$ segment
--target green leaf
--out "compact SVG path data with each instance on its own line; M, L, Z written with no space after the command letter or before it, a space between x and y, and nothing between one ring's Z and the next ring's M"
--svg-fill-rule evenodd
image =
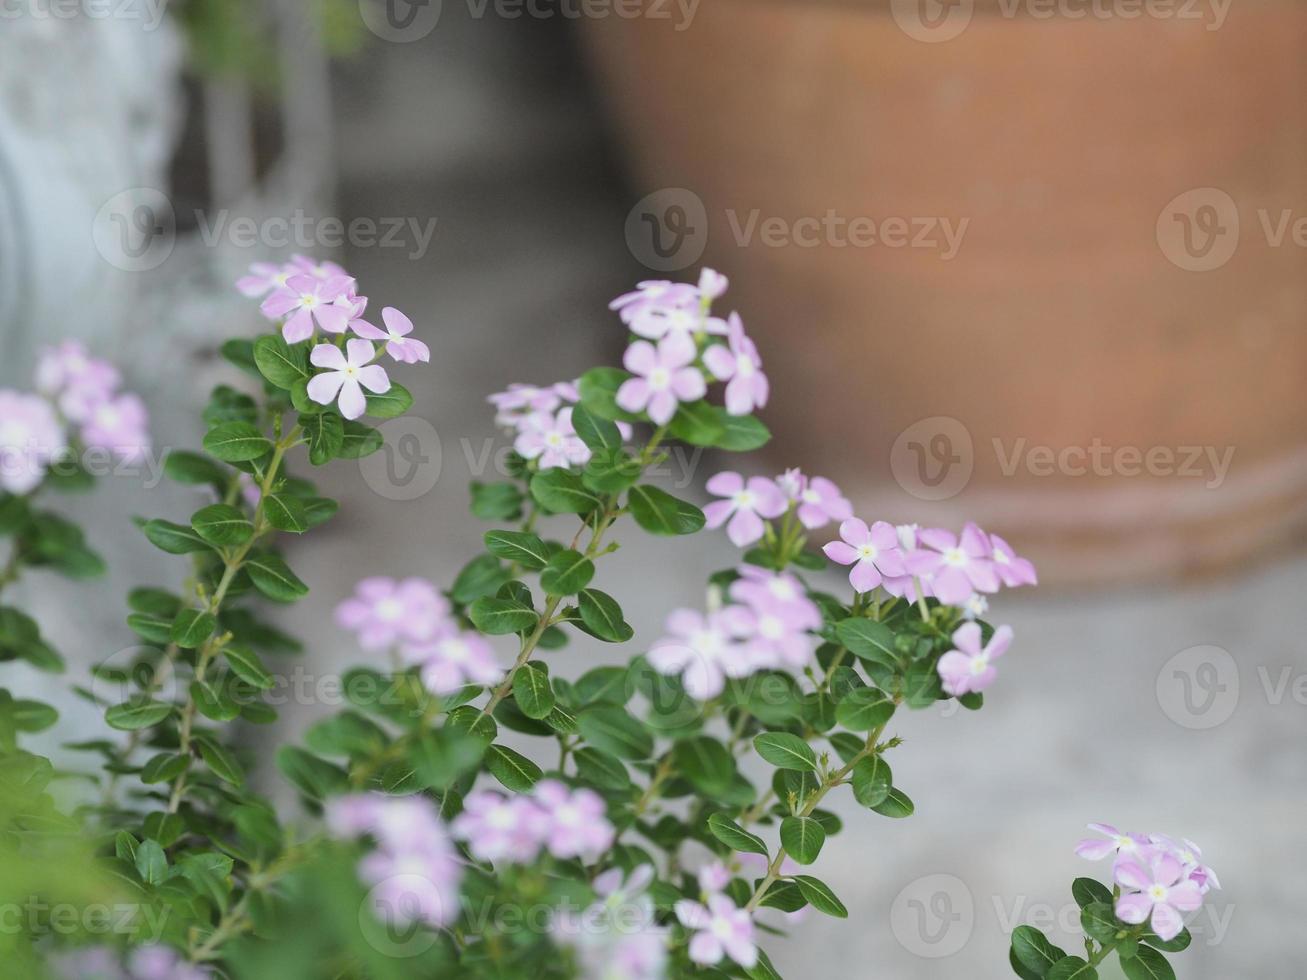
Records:
M624 643L634 636L634 629L625 622L620 605L609 595L601 591L593 589L583 589L579 596L578 607L581 618L587 632L601 640L613 643Z
M628 494L627 502L633 518L644 530L657 535L683 535L697 532L704 526L705 516L700 509L657 488L647 485L632 487Z
M515 563L527 570L537 570L545 567L549 559L548 550L540 537L530 532L502 530L492 530L485 533L484 540L487 550L498 557Z
M186 757L176 753L160 753L148 760L142 770L140 776L142 782L148 784L170 782L187 769L188 763Z
M709 447L716 446L719 440L725 437L725 426L721 418L725 413L705 401L680 404L668 427L668 431L674 438L692 445Z
M1046 977L1049 969L1056 962L1066 957L1066 952L1051 944L1043 933L1031 926L1020 926L1012 933L1012 949L1017 959L1021 964L1041 977Z
M594 564L587 558L575 550L567 549L554 554L549 560L540 577L540 584L550 596L563 596L578 593L588 585L595 573Z
M895 706L892 700L879 689L868 687L850 691L836 706L836 718L839 724L853 731L866 732L882 728L894 713Z
M482 554L470 561L457 575L450 591L450 595L454 602L462 604L470 603L480 597L494 595L510 578L509 572L494 555Z
M1097 980L1097 971L1082 958L1077 956L1068 956L1053 964L1045 975L1046 980Z
M466 732L449 727L424 732L410 754L410 759L418 775L425 784L443 790L481 763L487 746L483 740Z
M856 763L852 772L852 787L855 798L859 804L870 808L882 805L890 795L892 788L892 773L889 765L879 754L861 759Z
M1188 948L1192 941L1192 936L1188 929L1184 929L1171 940L1163 940L1150 931L1141 936L1141 941L1158 950L1165 952L1181 952Z
M1127 980L1175 980L1175 972L1162 953L1148 946L1138 946L1136 956L1127 958L1122 955L1120 963Z
M376 755L387 747L390 738L383 729L369 719L354 711L345 711L314 723L305 734L305 742L311 750L325 756L368 757Z
M178 612L169 634L172 642L185 649L193 649L198 647L212 635L217 626L217 617L209 613L191 608L184 608Z
M1123 927L1116 919L1113 906L1113 900L1109 894L1107 900L1094 902L1082 908L1080 919L1082 928L1086 935L1102 943L1113 943Z
M366 457L379 450L384 443L384 438L377 430L356 421L344 421L341 446L336 456L343 459L357 459Z
M311 529L329 521L337 512L339 508L338 502L332 499L323 497L310 497L303 500L306 518Z
M290 602L303 597L309 591L308 587L287 565L278 555L268 552L262 552L246 559L243 567L257 590L265 596L277 602Z
M272 527L285 532L300 534L308 530L310 525L306 508L301 499L285 494L266 494L262 499L264 517Z
M616 393L623 383L633 376L627 372L615 367L597 367L586 372L578 381L578 389L583 406L598 417L613 420L638 421L640 416L626 412L616 405Z
M349 778L345 771L295 746L283 746L276 754L277 766L284 776L306 796L312 800L319 801L347 790L349 786Z
M500 482L488 484L473 482L471 486L471 510L474 516L483 520L516 520L522 515L523 494L516 484L509 482Z
M608 705L596 705L584 708L578 715L577 719L583 739L592 746L617 757L636 761L647 759L653 751L653 739L651 733L622 708Z
M625 490L637 482L643 472L643 468L638 460L623 449L596 450L583 467L581 478L585 487L600 494L615 494Z
M596 451L620 449L622 445L621 435L614 422L596 415L583 404L573 406L571 417L572 424L577 434L589 449Z
M254 530L253 525L247 516L238 508L225 504L215 504L203 508L191 516L191 524L197 534L211 545L222 546L241 544L247 541L253 536Z
M167 876L168 868L167 858L162 847L156 840L147 839L137 844L135 859L135 867L142 880L148 884L155 885L161 884Z
M232 421L223 423L209 430L203 440L203 447L210 455L227 462L241 462L257 459L273 449L273 445L254 425L247 422Z
M716 443L716 447L733 452L750 452L760 448L770 442L771 434L767 427L754 416L737 416L727 413L722 420L725 431Z
M825 914L839 918L848 918L848 912L845 906L828 886L818 879L808 876L798 875L793 878L803 896L812 906Z
M253 341L239 337L225 341L220 348L220 352L225 359L238 368L256 378L261 376L253 355Z
M253 344L253 359L261 375L276 387L288 390L297 382L309 378L307 344L290 345L279 335L266 335L258 338Z
M38 733L51 727L58 722L58 712L54 707L39 701L27 699L16 699L3 706L16 730L28 733Z
M892 788L884 801L871 807L873 811L890 818L897 819L907 818L915 812L915 806L909 797L898 788Z
M323 465L341 454L345 436L345 422L336 412L319 412L312 414L302 414L299 423L308 441L310 462L314 465Z
M814 772L817 767L816 755L807 742L795 735L787 733L767 732L755 737L753 744L760 757L778 768L799 771Z
M200 485L207 484L220 488L225 487L228 478L227 473L221 466L207 457L198 453L179 450L175 450L167 454L164 465L164 474L173 480L186 485Z
M211 738L205 737L196 737L201 757L210 770L221 779L234 785L241 785L244 781L244 773L233 755L227 749Z
M723 813L713 813L707 819L708 830L720 841L732 850L745 853L755 853L768 857L768 849L761 838L745 830Z
M716 739L706 736L678 741L673 750L673 757L678 775L687 779L701 792L710 797L716 797L727 791L733 782L737 772L735 761L729 750Z
M172 619L141 613L135 613L127 616L127 626L148 642L165 644L171 642Z
M1113 901L1111 890L1097 880L1084 877L1077 877L1072 884L1072 895L1078 906L1083 909L1095 903L1102 903L1110 906Z
M800 864L807 865L815 862L826 839L826 831L818 820L811 817L790 816L783 819L780 830L780 840L787 852Z
M528 792L544 773L535 763L513 750L501 745L491 745L486 751L484 762L485 767L500 783L513 792L523 793Z
M148 540L156 547L165 552L177 555L210 550L211 546L192 528L162 520L157 519L144 522L142 529Z
M402 415L410 409L413 403L413 396L405 387L397 383L392 382L388 391L382 394L367 393L366 397L367 407L367 414L373 417L384 419L389 419Z
M231 643L223 647L222 652L232 672L243 681L260 690L268 690L275 686L275 680L264 667L257 655L250 649L239 644Z
M549 715L554 708L556 701L548 676L528 662L514 674L513 687L514 699L524 714L530 719L542 719Z
M850 618L839 622L835 628L841 643L858 658L894 669L900 666L894 647L894 633L884 624L863 618Z
M584 516L602 505L600 498L585 486L580 477L565 470L554 468L535 474L530 480L530 492L537 503L548 512L556 514L571 513Z
M157 725L173 713L174 705L142 697L135 697L126 702L110 707L106 713L106 722L112 727L119 730L130 731L143 729Z
M478 630L489 635L503 635L523 632L534 628L538 622L538 615L535 610L524 606L516 601L487 596L474 600L467 613Z
M601 790L623 791L631 786L630 776L622 762L613 756L592 747L582 747L572 755L576 764L578 778L587 784Z

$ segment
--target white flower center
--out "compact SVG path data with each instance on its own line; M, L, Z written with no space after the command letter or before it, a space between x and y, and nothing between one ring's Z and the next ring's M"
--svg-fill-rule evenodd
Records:
M984 673L989 666L988 657L983 654L972 658L970 664L970 673L974 676L978 676Z
M744 355L738 355L736 359L736 372L737 376L746 378L751 377L756 373L756 369L752 360L748 357Z
M554 449L561 448L563 444L563 436L555 430L546 435L545 440L546 444Z
M746 489L735 493L732 498L737 508L743 510L750 510L754 509L756 498L753 492Z
M1156 903L1161 903L1165 902L1168 896L1168 889L1160 884L1154 884L1148 890L1149 897Z
M666 368L660 367L656 367L649 374L647 380L649 385L656 390L662 390L669 387L671 379L670 373Z
M358 368L353 365L349 365L347 364L343 370L343 371L347 377L352 379L356 377L359 372Z
M786 601L793 600L796 596L796 591L793 582L787 579L779 577L775 577L768 581L768 589L771 594L777 598Z
M764 616L759 621L759 632L765 639L775 640L784 636L785 632L784 626L780 619L774 616Z
M455 639L449 640L442 644L441 651L446 660L453 663L461 663L467 661L469 652L466 644L460 640Z
M958 547L953 547L944 552L944 562L949 565L955 567L961 567L967 564L967 556L963 550Z
M697 651L707 656L711 656L720 652L723 646L722 637L720 633L714 630L701 630L693 633L689 638L690 646Z
M509 830L515 825L515 817L513 812L508 806L500 806L490 811L486 818L487 825L498 830Z
M313 308L317 303L317 297L311 294L301 294L301 304L304 308L309 309Z
M999 550L995 550L992 557L996 564L1005 565L1010 564L1010 559L1006 552Z
M387 598L380 601L375 608L377 618L383 621L392 622L400 618L403 613L403 605L399 600L392 598Z
M866 543L858 548L858 556L860 560L867 561L874 561L878 555L878 549L873 543Z

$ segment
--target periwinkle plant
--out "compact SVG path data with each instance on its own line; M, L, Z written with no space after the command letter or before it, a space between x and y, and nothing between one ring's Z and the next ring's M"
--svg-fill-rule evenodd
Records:
M697 283L646 282L611 305L631 337L621 368L595 367L571 383L514 386L490 399L514 446L508 479L472 487L472 514L489 523L484 548L443 588L417 575L366 578L334 608L338 626L356 636L365 662L341 679L349 705L275 753L277 770L297 789L310 820L281 813L251 786L246 769L266 756L256 729L233 740L233 725L274 721L272 659L300 654L299 644L266 619L260 604L299 601L309 590L278 546L327 522L337 510L302 473L379 450L382 434L359 419L398 417L413 401L387 369L431 360L408 317L387 306L375 326L353 279L337 266L298 258L287 266L257 266L240 284L278 329L223 350L253 383L216 389L205 412L203 451L172 453L165 472L212 495L189 519L142 521L148 540L187 562L181 587L135 589L127 624L147 645L128 669L109 664L85 693L124 736L82 744L100 757L98 798L42 828L33 813L58 814L44 781L27 776L31 799L5 810L3 845L27 856L84 827L92 894L113 894L150 911L151 934L29 928L14 943L26 976L179 977L777 977L761 939L805 906L841 919L851 913L814 867L842 823L824 803L846 792L871 815L908 818L915 806L891 769L895 716L949 699L979 710L1013 632L985 622L991 595L1036 583L1035 569L1003 540L969 524L958 532L861 520L832 481L791 469L773 479L724 470L706 483L715 500L703 510L651 481L673 442L734 453L761 448L769 434L754 414L771 395L760 356L737 314L714 315L727 280L706 270ZM1032 929L1014 934L1011 966L1024 978L1086 978L1113 951L1131 976L1170 976L1163 954L1182 944L1177 918L1215 881L1188 844L1122 835L1113 891L1077 881L1088 915L1086 957L1068 956ZM632 527L663 539L720 527L742 555L708 583L702 608L671 611L662 636L637 643L618 598L595 587L600 565ZM550 666L576 633L637 651L625 666L598 666L566 679ZM815 586L828 561L847 569L849 588L836 595ZM26 510L49 476L0 500L0 514ZM6 652L15 621L41 660L31 621L4 619ZM814 551L808 535L836 523L840 538ZM19 522L17 564L34 553ZM5 738L7 775L24 756ZM105 700L106 681L127 686L123 696Z

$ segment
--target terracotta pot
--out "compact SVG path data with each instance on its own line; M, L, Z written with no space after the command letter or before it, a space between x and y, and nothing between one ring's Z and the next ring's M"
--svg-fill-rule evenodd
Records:
M970 516L1032 553L1052 581L1119 581L1219 566L1280 543L1307 523L1307 267L1307 250L1287 240L1274 248L1262 224L1278 229L1282 208L1307 217L1307 119L1299 95L1307 86L1307 5L1278 0L1237 3L1222 23L1184 19L1010 15L1013 0L977 6L961 33L942 44L918 41L903 5L713 0L681 31L659 19L597 20L586 25L588 47L622 129L642 192L676 186L676 200L701 199L707 218L707 261L726 271L775 384L774 405L764 416L775 432L776 460L827 473L847 487L863 515L955 524ZM957 251L897 243L893 219L946 218L965 231ZM813 223L828 216L876 221L876 244L850 244ZM763 240L768 217L782 233Z

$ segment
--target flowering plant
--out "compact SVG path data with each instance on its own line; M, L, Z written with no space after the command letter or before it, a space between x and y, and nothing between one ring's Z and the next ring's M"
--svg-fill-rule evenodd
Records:
M354 279L336 265L298 258L286 266L256 266L238 285L277 326L270 334L222 348L253 384L216 389L205 412L204 452L173 452L165 472L212 495L186 521L143 520L149 542L190 562L183 588L133 590L127 624L144 642L127 662L101 665L86 696L122 736L79 744L102 759L100 799L64 816L50 790L51 764L17 748L16 734L54 723L51 711L4 700L2 847L22 861L88 868L67 901L114 895L149 912L150 934L53 929L37 920L13 944L23 976L146 977L777 977L762 940L806 907L842 919L850 910L812 870L842 821L822 804L845 792L872 815L905 819L915 806L891 767L894 717L950 699L978 710L1014 635L985 621L992 595L1036 583L1036 569L995 534L862 521L833 481L792 468L774 478L725 470L706 481L714 500L703 509L658 487L652 476L671 443L746 453L769 439L755 413L771 395L760 355L737 314L714 315L728 282L710 269L696 283L646 282L611 305L632 338L622 362L552 386L516 384L489 399L514 446L508 480L472 486L472 514L491 523L480 553L444 588L417 575L366 578L334 607L337 625L355 637L365 662L340 679L351 708L317 722L274 758L310 818L277 809L251 786L246 769L267 754L232 728L274 721L272 659L299 652L299 644L263 617L259 604L301 600L309 590L278 546L331 520L337 506L290 468L358 458L381 448L381 432L358 419L400 416L413 400L388 369L430 361L409 317L388 306L374 325ZM1114 891L1082 878L1073 889L1085 910L1086 958L1068 956L1027 926L1014 933L1011 966L1021 978L1094 978L1096 964L1114 950L1131 978L1171 976L1163 954L1184 947L1181 917L1217 882L1190 844L1105 830L1110 840L1080 847L1088 858L1117 853ZM618 531L632 526L663 539L719 528L742 555L709 580L702 607L672 610L662 633L623 666L597 666L566 678L550 666L577 633L616 646L635 640L619 601L594 583ZM65 347L42 364L56 408L18 395L0 445L61 442L63 419L78 421L86 442L143 443L143 413L126 406L107 367ZM42 562L76 573L95 563L71 531L49 529L30 501L49 483L47 449L27 449L32 476L4 484L0 530L15 540L6 580ZM43 666L56 663L34 623L4 608L0 649ZM820 588L829 561L848 577L837 593ZM832 524L839 537L815 551L807 538Z

